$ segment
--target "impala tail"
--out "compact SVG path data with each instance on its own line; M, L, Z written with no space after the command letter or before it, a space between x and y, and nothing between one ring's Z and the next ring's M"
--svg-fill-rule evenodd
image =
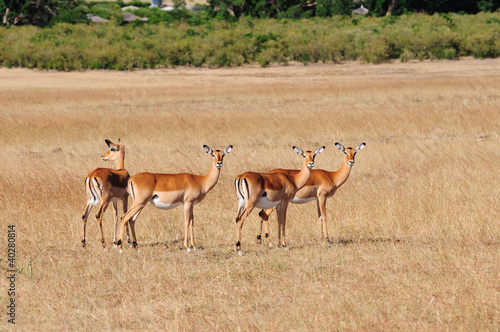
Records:
M100 194L102 194L100 189L99 184L95 178L91 177L87 177L85 183L86 190L89 201L88 204L92 205L96 205L100 204Z
M238 207L240 211L245 205L249 195L248 188L247 180L244 178L236 178L235 180L235 184L236 192L238 199Z
M134 200L135 200L134 189L132 181L129 180L128 183L127 187L127 191L130 197Z

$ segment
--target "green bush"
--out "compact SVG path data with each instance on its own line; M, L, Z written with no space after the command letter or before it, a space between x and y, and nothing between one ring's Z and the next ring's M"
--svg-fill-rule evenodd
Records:
M380 63L388 60L389 56L389 46L386 41L385 37L378 35L372 35L363 42L363 46L361 52L361 56L364 61L370 63Z
M386 36L392 58L398 58L404 61L414 59L418 59L422 60L427 59L456 58L459 54L459 43L454 20L451 16L435 15L431 16L418 14L420 15L403 15L395 22L389 26L383 28L383 35Z
M458 17L457 19L458 23L457 28L457 32L459 36L461 48L461 55L471 55L478 58L493 57L498 57L500 50L499 46L500 42L500 30L499 17L498 13L480 13L474 16Z
M174 66L199 66L222 67L257 63L262 66L298 61L304 64L322 62L338 62L348 60L360 60L371 63L380 63L392 58L406 61L414 59L453 59L461 56L496 57L500 54L500 13L482 13L475 15L448 14L444 15L403 15L395 19L370 17L353 19L345 17L321 18L296 20L254 19L245 17L235 22L213 20L202 24L190 24L188 20L180 22L173 20L168 24L119 25L117 21L105 24L72 24L60 22L49 27L39 28L32 26L0 27L0 65L8 67L19 67L62 70L103 69L129 70L136 68L150 68ZM90 6L96 10L110 8L109 3Z

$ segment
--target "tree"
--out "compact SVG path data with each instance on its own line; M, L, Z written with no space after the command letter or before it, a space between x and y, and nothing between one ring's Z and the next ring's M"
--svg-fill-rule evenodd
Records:
M478 13L480 11L496 11L500 6L500 2L497 0L364 0L364 4L375 16L383 16L388 14L399 15L408 12L422 12L430 14L438 13L461 12L472 14Z
M247 16L263 18L298 18L309 17L314 13L315 5L315 0L208 0L211 6L220 11L227 11L236 17L239 17L243 15Z
M398 0L390 0L390 1L386 15L389 15L393 12L396 7L398 3Z
M43 27L50 23L53 18L59 15L63 11L71 10L77 7L80 0L4 0L0 0L0 11L3 15L3 19L2 21L4 25L34 25Z

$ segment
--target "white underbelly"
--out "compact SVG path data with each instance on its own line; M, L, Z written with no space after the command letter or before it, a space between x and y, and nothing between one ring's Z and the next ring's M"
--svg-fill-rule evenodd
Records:
M263 197L261 197L256 206L257 208L262 209L268 209L272 208L276 206L281 202L279 201L269 201L266 196Z
M158 196L155 196L155 197L151 199L151 203L156 207L162 209L168 210L184 204L182 202L174 203L167 204L160 201Z
M297 198L295 197L292 201L292 203L297 204L304 204L310 202L314 200L317 200L317 197L307 198Z

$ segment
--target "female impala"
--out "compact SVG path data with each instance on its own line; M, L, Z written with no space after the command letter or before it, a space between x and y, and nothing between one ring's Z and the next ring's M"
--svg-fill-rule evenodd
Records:
M121 250L124 227L129 221L133 240L133 246L137 249L137 243L135 231L135 222L144 207L150 202L159 209L170 209L184 204L185 228L184 246L188 251L196 250L193 226L194 221L193 212L193 205L202 201L205 196L217 183L223 162L223 157L232 150L232 144L223 151L218 150L214 151L206 145L204 145L205 151L213 156L214 160L208 175L202 176L184 173L178 174L169 174L141 173L131 177L128 183L128 191L133 199L133 204L129 211L123 216L121 226L119 239L117 243L119 249ZM190 236L190 241L191 247L188 247L188 231Z
M291 202L295 204L303 204L311 201L316 200L321 234L324 232L326 242L332 244L328 235L326 220L326 200L335 194L336 190L346 181L350 174L354 161L356 153L365 147L365 143L360 144L354 149L350 147L346 149L341 143L335 143L336 147L346 155L342 165L338 171L334 172L329 172L324 170L318 169L312 171L310 178L306 185L295 194L295 196ZM262 224L264 223L266 234L265 233L269 245L269 230L268 219L274 208L263 210L258 214L262 217L260 231L262 234ZM277 169L268 173L284 173L290 176L297 174L299 170L293 170ZM262 242L260 233L257 238L258 242Z
M82 217L83 221L83 235L82 246L86 247L86 224L88 216L93 206L100 204L99 210L96 216L101 235L101 240L103 248L105 248L105 241L102 226L102 218L110 202L112 203L115 221L114 242L116 245L117 222L118 224L117 209L117 201L123 200L123 208L124 214L127 210L127 204L128 194L126 190L129 173L124 169L125 147L119 138L118 145L106 139L105 141L110 150L101 156L102 160L107 161L116 161L116 170L105 168L98 168L87 175L85 182L87 197L87 203L86 208Z
M263 173L247 172L238 176L235 180L236 191L239 201L238 214L236 218L237 228L237 239L236 248L241 255L241 234L243 223L255 206L262 209L277 208L278 218L278 238L284 248L286 245L285 227L286 221L286 213L289 202L293 199L295 193L305 185L309 179L314 163L315 156L324 151L324 146L317 149L314 153L310 151L304 152L298 147L292 147L296 153L304 156L305 161L301 170L293 175L289 175L283 172L269 173ZM281 242L281 231L283 234L283 238Z

